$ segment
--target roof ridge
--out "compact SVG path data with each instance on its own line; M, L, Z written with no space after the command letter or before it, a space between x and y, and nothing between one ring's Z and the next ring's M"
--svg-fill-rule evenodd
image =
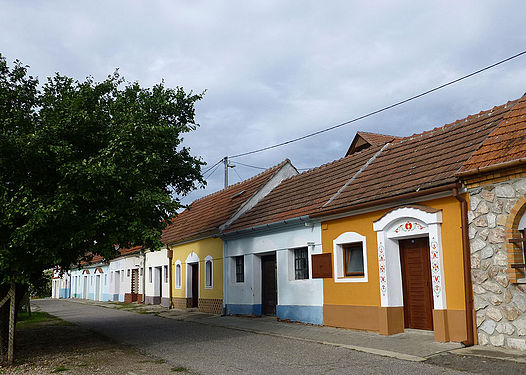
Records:
M349 158L354 158L362 153L368 152L372 151L373 148L377 148L379 149L384 146L382 145L373 145L369 148L361 150L349 155L344 156L338 159L333 160L328 162L312 168L298 174L299 175L289 177L289 179L304 175L320 169L323 168L327 167L332 164L334 164L343 160L344 159Z
M253 176L242 181L238 182L220 190L213 192L202 197L198 198L191 202L189 206L190 206L194 203L210 197L218 194L225 191L230 190L237 186L238 185L246 183L261 176L262 175L268 173L272 170L274 169L278 169L284 165L288 162L291 163L289 159L287 158L281 162L280 163L270 167L263 171Z

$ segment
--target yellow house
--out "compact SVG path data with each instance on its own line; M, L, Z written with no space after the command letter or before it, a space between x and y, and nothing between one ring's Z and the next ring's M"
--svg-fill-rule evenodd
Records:
M402 332L407 328L433 331L436 341L455 341L471 345L475 342L468 217L468 197L456 174L463 164L498 124L509 110L509 105L503 105L430 131L382 143L379 135L359 133L348 151L347 158L362 158L364 153L368 153L368 160L311 218L321 220L321 231L323 254L313 261L313 269L319 277L324 277L324 300L323 315L324 325L374 331L387 335Z
M172 220L163 233L162 240L170 252L171 267L171 300L172 306L179 309L196 308L200 311L218 314L222 312L223 304L223 243L219 236L220 232L253 206L283 180L298 173L288 159L281 163L249 179L195 201L184 211Z

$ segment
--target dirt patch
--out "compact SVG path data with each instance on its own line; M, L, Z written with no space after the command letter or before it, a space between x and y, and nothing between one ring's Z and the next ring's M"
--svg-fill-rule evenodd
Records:
M23 374L33 374L37 375L54 373L86 375L91 374L127 374L131 375L148 374L164 375L177 373L190 374L188 370L183 367L167 364L165 360L142 354L130 347L123 346L104 337L75 325L70 324L54 317L29 324L17 324L16 361L15 367L0 367L0 374L4 375Z

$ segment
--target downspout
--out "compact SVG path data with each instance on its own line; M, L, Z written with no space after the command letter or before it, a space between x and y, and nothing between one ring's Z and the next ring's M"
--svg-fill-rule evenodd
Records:
M172 291L173 287L172 282L172 264L173 254L172 250L167 247L168 266L169 282L169 308L172 309L174 308L173 304L172 295Z
M143 248L141 251L143 256L143 271L142 275L143 281L143 287L142 300L142 304L145 304L146 281L146 252Z
M474 346L474 334L473 303L473 296L471 272L471 259L469 242L468 223L468 218L467 214L468 210L468 204L466 200L459 192L458 187L453 189L453 195L460 203L461 210L462 230L463 258L464 274L465 301L466 309L466 319L467 339L461 343L466 346Z

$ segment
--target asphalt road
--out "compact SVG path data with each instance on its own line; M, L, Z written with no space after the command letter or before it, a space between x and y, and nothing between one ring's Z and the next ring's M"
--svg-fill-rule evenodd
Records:
M428 364L399 360L326 345L288 339L189 322L173 320L150 315L140 314L61 300L41 300L34 303L44 311L94 331L123 344L127 344L147 353L163 359L174 366L183 366L198 374L285 374L289 375L328 374L401 374L405 375L418 374L470 374Z

